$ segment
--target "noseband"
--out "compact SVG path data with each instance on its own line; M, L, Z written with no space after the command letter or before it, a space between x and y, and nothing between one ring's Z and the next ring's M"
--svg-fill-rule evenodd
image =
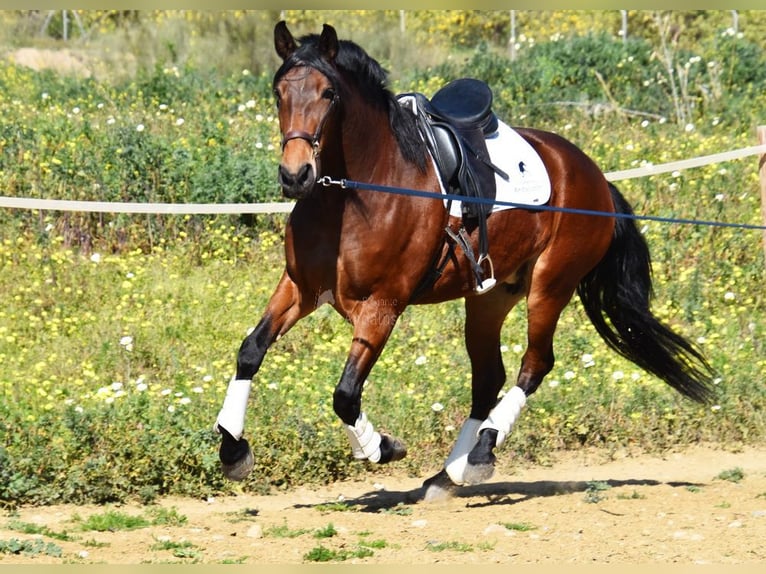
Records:
M313 150L313 154L315 158L318 156L320 149L319 141L325 124L337 102L339 101L339 95L335 93L326 112L320 121L313 135L303 130L291 130L283 135L281 144L282 150L290 140L297 139L302 139L308 141Z

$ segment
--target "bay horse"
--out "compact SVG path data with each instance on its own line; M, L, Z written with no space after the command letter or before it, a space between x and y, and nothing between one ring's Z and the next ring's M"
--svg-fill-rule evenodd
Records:
M690 399L705 403L711 396L712 369L698 350L687 340L659 321L650 310L652 291L650 254L645 240L630 217L633 210L615 186L608 182L596 163L571 142L553 133L534 129L516 128L540 156L551 181L550 206L602 212L610 216L520 208L494 212L487 219L488 247L497 280L494 287L478 295L468 258L459 256L446 230L461 227L461 218L450 214L442 201L320 183L322 176L440 193L439 176L419 134L412 111L402 107L387 86L387 72L356 43L338 38L334 27L324 24L321 34L308 34L297 41L282 21L274 29L275 50L283 61L272 80L283 144L277 178L286 197L297 200L287 222L284 241L285 269L256 328L241 342L234 375L214 427L222 436L219 454L223 473L232 480L243 480L253 468L253 455L243 431L251 383L271 345L321 304L328 303L354 327L347 359L333 395L333 409L344 425L355 458L382 464L402 459L407 451L401 440L376 430L362 407L362 388L402 313L408 304L432 304L464 297L465 315L464 337L471 365L471 408L441 472L424 482L425 499L451 493L460 485L483 483L492 476L496 458L493 452L506 439L529 396L536 391L554 365L553 338L560 314L576 291L592 324L609 346ZM500 351L501 328L510 310L525 296L527 300L527 343L515 385L498 400L507 379ZM475 249L478 241L475 225L468 235Z

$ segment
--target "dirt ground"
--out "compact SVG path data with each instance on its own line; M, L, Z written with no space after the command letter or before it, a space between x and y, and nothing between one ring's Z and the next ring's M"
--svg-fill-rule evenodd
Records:
M568 453L549 467L518 467L510 474L498 474L486 485L463 488L454 498L439 502L415 502L424 478L370 476L367 480L263 496L243 495L201 501L175 498L159 500L158 505L188 518L183 526L155 526L126 531L82 532L72 518L113 511L146 516L151 507L131 505L116 507L67 505L23 508L0 516L0 541L41 539L61 547L62 555L0 553L0 564L262 563L301 564L324 558L335 562L377 564L488 563L620 563L627 564L672 563L690 564L755 563L766 561L766 447L741 449L736 452L700 447L660 457L645 456L606 460L603 452ZM43 525L55 533L67 532L73 540L64 541L41 534L25 534L12 527L14 521ZM718 477L722 474L736 470L742 471L738 481Z

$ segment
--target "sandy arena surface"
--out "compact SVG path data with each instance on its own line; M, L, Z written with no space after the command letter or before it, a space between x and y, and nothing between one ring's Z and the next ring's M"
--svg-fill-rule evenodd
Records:
M488 563L620 563L627 564L672 563L691 564L758 563L766 560L766 447L733 451L699 447L660 457L639 456L606 461L603 453L567 453L548 467L517 467L509 474L497 473L488 484L464 488L450 500L427 503L414 501L424 478L371 475L365 480L297 490L265 496L241 495L205 501L175 498L161 499L157 504L187 517L185 525L157 526L112 532L82 531L74 519L113 510L148 517L151 507L137 505L24 507L0 517L0 541L41 539L61 547L61 557L0 553L0 564L262 563L297 564L312 562L308 554L329 556L335 562L377 564ZM24 534L11 526L15 520L45 526L55 533L67 532L73 540L63 541L44 535ZM717 478L722 472L740 469L744 476L738 481Z

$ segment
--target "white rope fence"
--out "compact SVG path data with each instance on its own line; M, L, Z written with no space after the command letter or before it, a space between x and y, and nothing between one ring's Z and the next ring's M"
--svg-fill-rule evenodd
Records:
M240 214L289 213L293 210L294 202L234 203L211 204L207 203L138 203L42 199L0 196L0 208L8 208L36 210L139 214L159 214L180 215L203 214ZM656 165L648 164L637 168L605 173L607 180L616 181L649 176L738 159L754 155L766 154L766 143L725 152Z

